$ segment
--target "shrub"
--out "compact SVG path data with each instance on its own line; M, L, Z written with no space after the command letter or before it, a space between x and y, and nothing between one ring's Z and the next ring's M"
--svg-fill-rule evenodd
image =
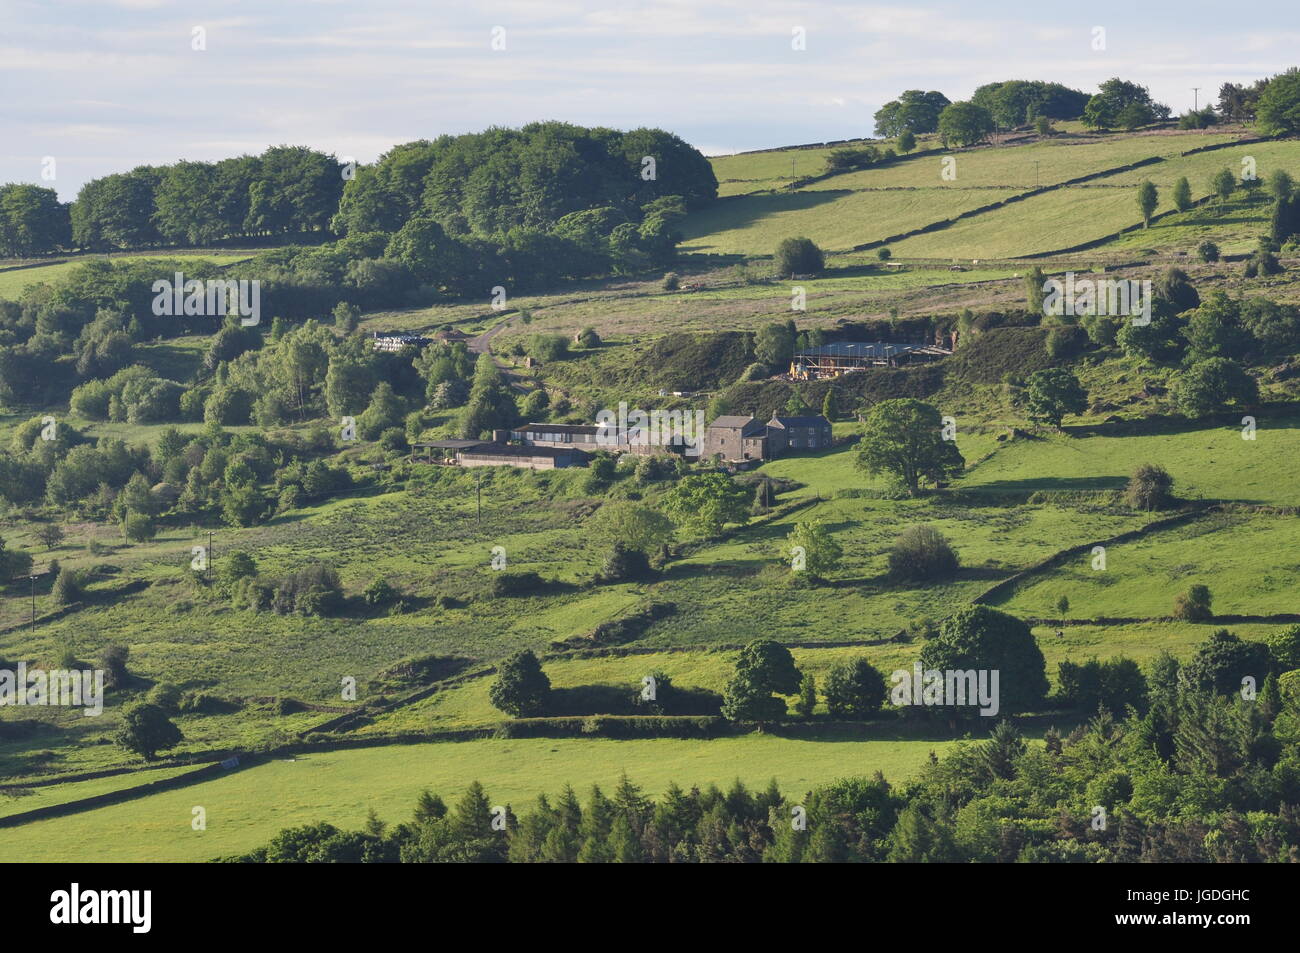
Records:
M525 594L535 592L550 584L549 580L544 579L535 571L514 572L510 571L494 571L489 586L489 595L495 598Z
M849 718L865 718L878 712L886 697L886 684L884 675L863 658L836 665L830 671L825 684L824 695L829 713L834 717Z
M534 653L530 650L524 650L505 659L498 667L497 676L489 690L489 697L495 707L517 718L544 714L550 694L550 683Z
M1203 262L1210 263L1217 262L1220 258L1220 250L1215 242L1207 240L1200 243L1197 248L1198 255Z
M567 356L569 343L564 336L552 334L536 334L529 339L528 351L531 356L544 363L560 360Z
M591 349L599 347L602 342L598 334L594 328L587 327L580 332L577 338L578 344L585 349Z
M1174 604L1174 618L1186 621L1204 621L1212 618L1212 595L1208 587L1202 584L1193 584L1187 591L1176 596Z
M178 710L182 696L182 692L176 685L166 682L159 682L149 691L146 697L149 703L170 714L175 714Z
M1172 490L1174 483L1173 479L1162 467L1152 464L1143 464L1132 474L1125 491L1125 499L1131 507L1148 511L1162 509L1171 506L1174 500Z
M778 245L774 256L777 274L783 276L798 274L815 274L824 270L824 256L819 247L808 238L787 238Z
M64 607L80 601L84 597L83 584L83 577L81 573L69 567L62 567L59 572L52 587L52 601L56 607Z
M674 291L680 289L680 279L677 273L673 272L668 272L663 277L661 284L663 290L670 291Z
M399 595L398 591L383 577L375 577L363 592L363 599L368 606L381 607L389 605L398 599Z
M888 555L889 576L895 580L915 582L936 580L952 577L959 567L959 559L946 538L934 528L922 526L910 526L895 541Z
M607 559L600 574L601 582L616 582L645 579L653 575L648 557L642 550L630 547L617 540L613 545L610 555Z
M132 542L143 542L153 538L157 534L153 519L146 514L130 512L123 517L122 527L125 538Z

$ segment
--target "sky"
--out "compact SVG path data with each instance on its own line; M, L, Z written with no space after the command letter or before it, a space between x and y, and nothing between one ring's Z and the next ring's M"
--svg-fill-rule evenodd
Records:
M0 182L42 183L70 201L87 179L147 164L219 159L282 144L305 145L366 163L400 142L548 119L619 128L662 126L709 154L869 136L875 110L906 88L937 89L955 101L983 83L1014 78L1058 81L1090 93L1111 75L1138 82L1179 113L1191 107L1196 86L1203 105L1224 81L1249 82L1300 64L1300 4L1267 0L1252 3L981 0L960 3L778 2L774 0L607 0L603 3L535 0L0 0Z

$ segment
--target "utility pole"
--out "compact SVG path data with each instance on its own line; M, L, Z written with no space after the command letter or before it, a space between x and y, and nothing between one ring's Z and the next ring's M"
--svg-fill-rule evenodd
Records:
M34 630L36 617L35 596L35 583L37 578L37 574L33 573L30 574L31 586L31 626Z

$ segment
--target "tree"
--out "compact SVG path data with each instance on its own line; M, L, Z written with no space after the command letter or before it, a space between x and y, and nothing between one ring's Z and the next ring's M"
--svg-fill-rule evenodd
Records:
M813 241L807 238L800 237L783 239L776 249L774 257L776 271L779 276L793 276L799 274L817 274L824 270L825 265L823 253Z
M1300 669L1300 624L1290 626L1283 631L1274 633L1267 637L1266 641L1275 666L1277 671L1283 673Z
M856 465L871 475L884 473L896 480L913 496L918 496L921 479L939 481L962 470L965 463L953 440L943 440L943 420L937 409L916 399L904 398L882 401L873 407L867 418Z
M795 694L800 688L802 677L789 650L779 643L769 639L759 639L750 642L740 651L736 666L736 675L743 678L760 690L785 695Z
M551 685L535 654L530 650L522 650L507 658L499 664L496 678L489 690L489 698L495 707L515 717L528 717L544 714L549 699Z
M1220 258L1220 247L1215 243L1207 239L1197 246L1197 252L1202 261L1208 263L1212 263L1217 262Z
M1212 595L1209 588L1203 584L1193 584L1187 591L1176 596L1174 606L1174 617L1186 621L1206 621L1212 618Z
M916 148L916 137L910 129L905 129L897 136L896 146L900 154L905 154L912 151Z
M1158 204L1158 195L1156 186L1149 180L1144 180L1138 187L1137 203L1143 218L1144 228L1149 228L1151 217Z
M774 369L784 369L790 364L796 343L796 328L792 319L782 322L773 322L760 328L755 337L754 354L757 362Z
M823 399L821 411L823 417L832 422L838 417L838 409L835 397L835 392L833 387L828 387Z
M1235 361L1220 357L1214 357L1196 362L1178 376L1172 389L1172 397L1179 408L1187 417L1198 418L1231 405L1246 407L1258 401L1258 384Z
M62 567L54 581L51 592L52 601L55 607L62 607L74 604L83 598L82 579L81 573L70 567Z
M984 605L975 605L960 609L943 622L938 637L926 643L920 657L923 669L947 671L983 670L999 672L999 711L1009 714L1032 709L1042 701L1048 690L1044 658L1027 625L1013 616Z
M1272 78L1259 96L1256 111L1257 121L1261 132L1269 136L1296 135L1300 130L1300 70L1294 67Z
M842 548L832 535L829 527L822 519L798 521L787 537L788 550L792 555L793 572L805 572L812 580L821 580L838 567L843 554Z
M1214 633L1201 645L1185 668L1187 679L1195 688L1221 695L1239 693L1246 677L1252 677L1257 686L1263 683L1271 670L1272 664L1268 646L1262 642L1244 641L1225 628Z
M749 491L735 483L728 474L716 473L690 474L683 478L664 496L663 506L668 515L679 525L692 527L704 536L713 536L720 532L725 523L744 523L748 521Z
M895 580L909 582L922 582L949 578L957 572L959 560L946 537L930 526L909 526L897 537L888 554L889 576Z
M1189 210L1192 206L1192 195L1190 185L1187 177L1183 176L1178 179L1173 187L1172 198L1174 204L1178 211L1183 212Z
M137 702L127 707L122 714L122 722L115 739L120 747L140 755L147 761L153 761L158 751L174 747L184 740L182 733L170 720L162 709L146 702Z
M1231 298L1223 290L1216 290L1190 314L1185 332L1193 355L1198 360L1213 357L1237 358L1243 355L1251 345L1251 335L1242 323L1239 302Z
M801 716L806 718L811 717L816 707L817 700L816 691L816 677L811 673L805 673L801 682L799 696L795 704L795 709Z
M1174 483L1173 479L1163 467L1148 463L1138 467L1131 476L1126 487L1125 496L1127 503L1134 508L1148 511L1162 509L1171 506L1174 500L1172 490Z
M1027 411L1032 419L1045 421L1058 430L1066 413L1080 414L1087 406L1088 395L1073 372L1066 368L1047 368L1031 374L1026 385L1026 403Z
M1282 169L1275 169L1269 177L1267 183L1267 190L1274 200L1280 201L1289 199L1294 192L1294 180L1288 172Z
M38 538L46 547L48 552L61 543L65 537L65 533L60 525L56 523L50 523L42 525L38 530L36 534Z
M1210 180L1210 191L1219 198L1220 202L1226 202L1233 192L1236 186L1236 179L1230 169L1224 168L1215 173Z
M755 721L761 723L779 720L786 715L787 707L784 700L760 689L745 679L736 675L728 684L725 690L721 713L724 718L733 721Z
M982 141L993 131L994 125L992 117L986 109L969 102L955 102L945 107L939 117L938 130L940 137L944 143L958 148L977 144Z
M357 420L358 429L363 439L372 440L377 439L385 430L395 427L400 427L403 422L403 404L394 392L391 384L387 381L382 381L375 388L372 394L370 404Z
M866 718L878 712L886 696L886 682L882 673L871 665L864 657L833 666L828 676L824 691L828 711L833 717L846 718Z
M610 543L620 543L629 549L649 554L657 550L672 538L674 527L668 518L651 507L629 501L620 501L603 504L589 521L588 527L594 538Z
M923 135L937 130L940 113L950 102L940 91L907 90L896 100L885 103L874 115L875 133L877 137L888 138L901 135L904 131Z
M1116 78L1111 78L1100 85L1098 93L1089 99L1083 111L1083 121L1086 126L1097 129L1111 129L1120 127L1132 129L1160 118L1168 118L1170 111L1168 106L1153 102L1146 87Z

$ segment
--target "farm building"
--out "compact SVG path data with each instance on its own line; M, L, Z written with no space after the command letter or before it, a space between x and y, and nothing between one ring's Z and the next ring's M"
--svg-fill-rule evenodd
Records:
M588 455L581 450L544 447L531 447L491 442L484 442L455 451L455 462L462 467L489 466L512 466L538 470L562 468L587 465Z
M748 416L725 415L715 419L706 430L703 445L703 454L706 458L716 456L727 462L738 463L773 459L787 452L820 449L830 446L832 441L832 428L829 420L823 416L775 416L766 424Z
M431 463L439 462L443 463L454 464L457 451L492 443L491 441L468 439L447 439L412 443L411 461Z
M633 432L612 426L539 423L529 423L518 427L510 432L510 439L526 446L534 446L560 448L578 448L589 451L603 450L614 453L624 453L629 452L644 455L667 452L669 447L635 439Z
M820 414L812 416L774 416L766 425L768 434L769 450L773 456L779 456L787 450L814 450L828 448L832 442L832 428L829 420Z
M789 375L796 380L814 380L863 371L873 367L898 366L931 361L950 355L952 350L938 345L922 343L912 344L838 342L800 349L793 355Z
M708 458L716 455L729 462L771 459L767 427L751 416L724 415L716 418L706 429L703 445L703 455Z

